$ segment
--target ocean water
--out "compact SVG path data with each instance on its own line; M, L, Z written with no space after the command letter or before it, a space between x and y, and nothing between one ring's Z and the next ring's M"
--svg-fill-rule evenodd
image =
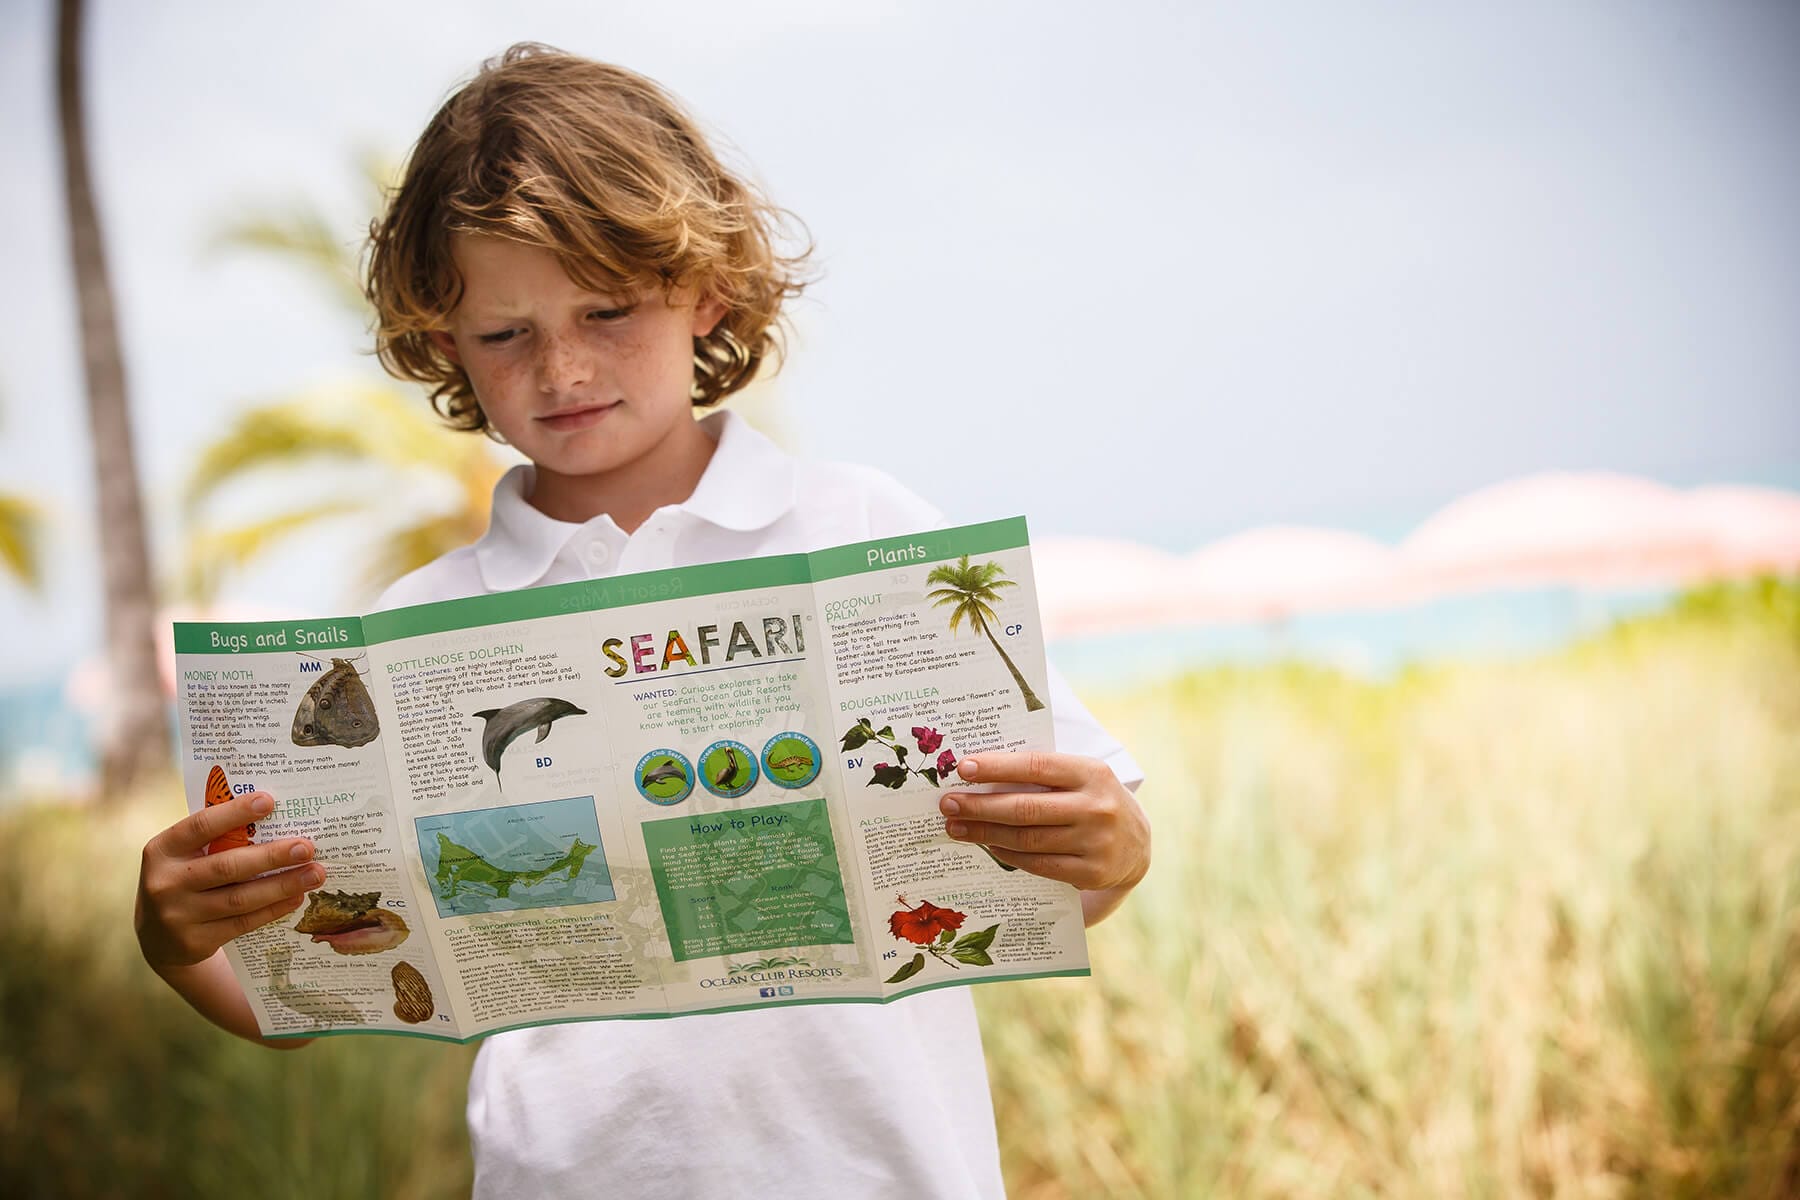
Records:
M1674 593L1668 588L1593 590L1568 587L1540 587L1441 597L1407 607L1303 614L1277 622L1252 622L1130 631L1109 635L1062 639L1050 643L1049 656L1074 683L1113 687L1168 677L1194 668L1224 663L1243 665L1296 660L1328 666L1359 677L1387 678L1409 665L1433 661L1511 658L1550 651L1627 619L1666 607Z

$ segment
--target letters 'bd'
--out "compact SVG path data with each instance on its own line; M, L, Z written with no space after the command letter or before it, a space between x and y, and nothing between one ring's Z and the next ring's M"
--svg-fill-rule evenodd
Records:
M293 743L300 746L336 745L351 748L363 746L378 737L379 727L372 699L352 661L333 657L332 667L307 690L296 711L291 736Z

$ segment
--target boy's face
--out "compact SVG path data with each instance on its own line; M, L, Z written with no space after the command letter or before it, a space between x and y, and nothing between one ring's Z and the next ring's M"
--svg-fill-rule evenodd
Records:
M451 253L463 283L462 298L448 320L449 330L432 335L441 350L466 371L489 423L513 446L538 465L540 487L587 476L605 476L631 466L650 467L697 434L689 392L694 376L693 339L710 333L724 312L720 301L678 293L670 298L655 289L631 296L594 293L571 280L551 251L494 237L454 234Z

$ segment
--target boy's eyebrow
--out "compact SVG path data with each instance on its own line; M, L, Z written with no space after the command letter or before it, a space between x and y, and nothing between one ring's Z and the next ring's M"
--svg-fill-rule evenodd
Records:
M490 300L480 303L470 303L466 300L457 306L468 319L478 322L506 320L531 307L530 300ZM607 292L583 287L575 299L578 304L601 306L609 308L628 308L642 302L641 291Z

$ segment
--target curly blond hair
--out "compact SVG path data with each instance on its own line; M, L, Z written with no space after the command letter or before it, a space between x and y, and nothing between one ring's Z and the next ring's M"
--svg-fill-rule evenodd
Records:
M371 224L365 264L365 291L376 312L376 352L390 374L430 385L433 405L456 429L490 431L467 375L432 340L460 299L462 286L448 247L453 233L484 234L549 249L575 282L597 291L692 288L723 301L726 313L711 333L694 339L693 404L708 407L747 384L765 362L780 364L782 304L803 291L810 244L787 256L777 250L778 236L800 223L723 165L691 117L656 83L629 70L526 42L507 49L444 103L418 139L384 216Z

